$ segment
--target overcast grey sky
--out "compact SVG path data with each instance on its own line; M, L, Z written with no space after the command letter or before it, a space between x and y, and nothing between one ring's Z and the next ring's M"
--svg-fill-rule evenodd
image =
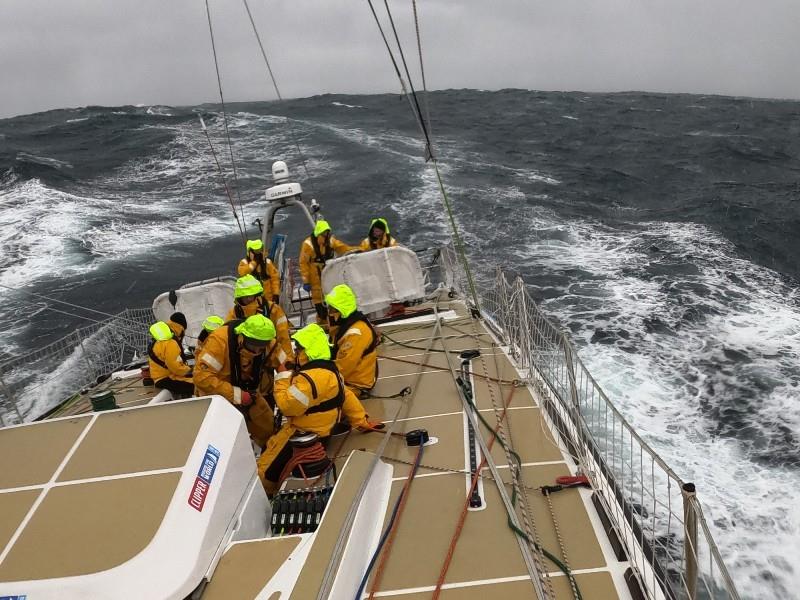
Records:
M462 87L489 89L516 87L543 90L619 91L628 90L707 93L800 99L800 0L497 0L418 0L427 80L431 89ZM133 104L195 104L218 99L204 0L0 0L0 117L62 107ZM284 97L296 97L328 92L355 93L396 92L400 89L365 0L248 0ZM210 0L226 100L275 99L242 2L238 0ZM390 1L406 49L417 64L410 0Z

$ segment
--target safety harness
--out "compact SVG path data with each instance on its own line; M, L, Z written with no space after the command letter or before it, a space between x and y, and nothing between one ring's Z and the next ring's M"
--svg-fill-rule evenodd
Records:
M256 264L256 270L252 273L260 282L269 281L271 277L267 268L266 259L261 255L253 253L254 261Z
M320 271L327 261L334 258L334 251L330 243L330 238L328 237L325 244L325 250L324 255L320 248L316 236L311 235L310 239L314 252L313 262L318 263Z
M297 375L303 377L310 385L313 399L318 399L318 392L312 377L304 372L315 368L328 370L333 373L336 377L338 389L336 397L323 401L316 405L306 410L304 414L311 414L329 411L335 409L340 410L344 403L345 395L345 391L343 382L334 362L329 360L320 359L309 362L299 368Z
M253 360L253 366L250 379L245 381L242 376L237 338L238 334L235 332L235 328L243 322L243 319L228 321L228 342L229 360L231 367L231 384L244 389L252 389L258 386L260 381L262 368L271 354L277 346L276 343L267 355L257 354Z
M153 340L148 346L148 357L156 364L165 369L169 372L169 369L167 365L161 358L157 356L154 350L154 347L157 342L163 340ZM162 341L168 342L173 341L177 344L179 348L180 356L183 357L183 348L180 342L174 337L167 340Z
M276 305L275 303L265 299L263 296L259 296L256 301L259 306L255 314L261 314L273 321L273 325L277 319L273 318L271 313ZM234 307L234 313L237 319L244 320L246 317L243 306L235 302Z
M369 329L372 335L371 343L363 350L361 358L363 358L375 350L380 342L380 338L377 331L364 314L359 311L355 311L350 315L341 321L333 343L333 355L336 356L338 354L339 344L349 329L358 322L363 322Z

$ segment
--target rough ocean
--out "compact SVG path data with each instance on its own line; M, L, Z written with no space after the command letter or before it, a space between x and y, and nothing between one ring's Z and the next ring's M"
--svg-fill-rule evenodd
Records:
M522 277L546 312L571 332L583 361L630 422L685 481L694 481L719 547L744 598L794 597L800 587L800 387L800 304L797 292L800 261L800 103L689 95L546 93L513 90L490 92L460 90L433 93L430 100L435 147L476 272L488 273L497 264ZM74 310L27 294L42 294L109 313L149 305L155 295L190 281L232 272L242 250L233 216L197 115L205 116L215 148L231 177L219 105L190 107L138 106L66 109L0 120L0 312L4 328L0 356L25 354L86 323ZM434 174L423 158L423 145L404 98L396 96L325 96L283 102L228 105L230 133L238 169L238 190L251 236L257 235L252 221L263 213L272 160L285 159L310 198L319 200L337 235L350 243L364 238L371 216L385 216L400 242L417 249L447 242L449 234ZM292 216L281 223L297 243L305 231ZM306 157L307 174L301 166L295 142ZM48 408L34 403L30 417Z

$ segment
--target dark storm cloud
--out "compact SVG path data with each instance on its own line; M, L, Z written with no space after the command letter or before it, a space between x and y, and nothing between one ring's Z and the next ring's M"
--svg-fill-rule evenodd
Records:
M800 4L792 0L740 1L732 0L596 0L562 0L558 2L447 0L418 0L428 84L432 89L454 87L605 91L636 90L707 93L769 97L800 97L800 15ZM81 1L1 0L0 7L0 117L58 107L140 103L193 104L218 98L203 0L85 0ZM249 0L284 97L294 97L326 92L363 92L400 91L367 4L361 1ZM271 99L275 97L242 3L235 0L212 0L211 5L226 100ZM410 61L417 66L411 2L391 3Z

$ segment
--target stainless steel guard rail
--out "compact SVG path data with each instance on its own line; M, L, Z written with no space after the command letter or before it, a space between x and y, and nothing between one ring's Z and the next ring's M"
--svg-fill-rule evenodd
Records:
M566 335L536 306L521 278L510 279L499 269L495 276L478 283L481 314L508 349L538 394L551 424L559 431L561 444L590 478L594 491L593 499L608 521L606 527L618 541L620 560L629 560L640 588L648 599L739 599L738 594L712 537L692 484L684 482L633 429L611 402L579 358ZM453 249L443 248L438 257L438 283L462 298L468 298L466 280Z

